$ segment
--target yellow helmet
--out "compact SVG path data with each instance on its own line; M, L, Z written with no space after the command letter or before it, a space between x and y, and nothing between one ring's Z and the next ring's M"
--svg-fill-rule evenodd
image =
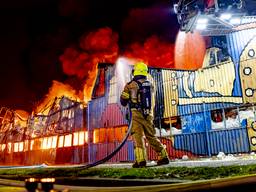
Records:
M136 76L140 75L145 76L149 75L148 74L148 68L146 64L142 62L139 62L134 65L134 70L133 75Z

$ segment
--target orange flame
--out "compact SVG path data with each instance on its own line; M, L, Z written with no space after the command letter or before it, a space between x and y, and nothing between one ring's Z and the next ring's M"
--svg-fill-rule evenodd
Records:
M64 53L60 58L62 65L64 73L68 75L75 75L84 82L83 95L84 93L83 99L86 104L91 98L92 93L94 84L96 80L97 70L97 64L101 62L105 62L114 63L117 58L118 54L118 35L109 28L102 28L84 35L80 38L80 49L74 48L67 48Z
M86 103L91 100L93 88L94 85L97 77L96 78L97 74L97 65L94 66L94 69L91 70L87 73L89 74L88 77L85 82L84 85L83 89L84 101Z
M81 96L79 95L83 95L81 93L77 93L70 85L67 85L60 82L54 80L52 86L49 90L49 92L45 97L42 102L38 105L34 111L35 113L39 113L48 114L49 110L49 107L47 110L47 106L49 106L53 103L55 98L60 98L63 96L69 97L71 99L77 101L82 101Z

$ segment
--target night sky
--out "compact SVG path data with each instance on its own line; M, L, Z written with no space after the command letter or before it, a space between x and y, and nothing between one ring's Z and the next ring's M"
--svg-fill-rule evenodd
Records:
M0 9L0 21L1 25L0 38L1 67L0 74L1 79L0 84L1 93L0 98L0 106L7 106L16 109L23 109L29 111L37 104L48 91L53 80L64 82L71 78L63 73L61 64L59 58L67 47L78 44L80 38L83 34L102 27L109 27L119 34L119 45L121 50L130 43L137 41L143 41L148 37L155 34L161 36L167 41L174 42L178 26L175 15L171 11L172 6L170 0L124 0L120 1L112 0L105 1L95 0L11 0L1 2ZM166 13L158 13L155 8L164 9Z

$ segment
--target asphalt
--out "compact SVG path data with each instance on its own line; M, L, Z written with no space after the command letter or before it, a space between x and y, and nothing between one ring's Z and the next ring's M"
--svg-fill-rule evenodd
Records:
M192 160L188 159L182 160L172 160L168 165L156 166L156 162L154 161L148 162L147 165L149 167L159 168L164 167L219 167L224 166L241 165L251 165L256 164L256 156L253 152L253 154L246 154L234 156L232 155L223 156L219 157L205 158L200 158ZM99 168L131 168L132 164L130 163L112 163L110 164L103 164L96 166Z

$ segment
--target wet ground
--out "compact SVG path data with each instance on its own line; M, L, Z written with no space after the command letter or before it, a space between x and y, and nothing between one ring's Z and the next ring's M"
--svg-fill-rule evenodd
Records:
M182 184L180 181L162 180L152 180L148 179L142 180L127 179L123 180L115 179L77 178L67 178L57 182L53 187L58 191L70 191L75 192L86 191L99 192L103 191L110 192L121 191L119 192L142 191L179 191L188 191L211 192L215 191L226 192L256 192L256 175L249 176L245 176L232 178L198 181L190 182L185 180ZM229 155L221 154L215 157L209 158L201 158L194 160L184 157L183 160L176 160L169 163L168 165L160 166L158 167L199 167L204 166L213 167L217 167L233 165L249 165L256 164L256 156L253 152L252 154L247 154ZM13 191L22 192L26 191L24 187L20 186L20 183L16 185L15 184L8 184L12 181L0 181L0 191ZM103 164L96 167L105 167L109 168L113 167L118 168L131 168L132 163L117 163L113 164ZM152 166L156 164L155 162L149 162L148 165Z

